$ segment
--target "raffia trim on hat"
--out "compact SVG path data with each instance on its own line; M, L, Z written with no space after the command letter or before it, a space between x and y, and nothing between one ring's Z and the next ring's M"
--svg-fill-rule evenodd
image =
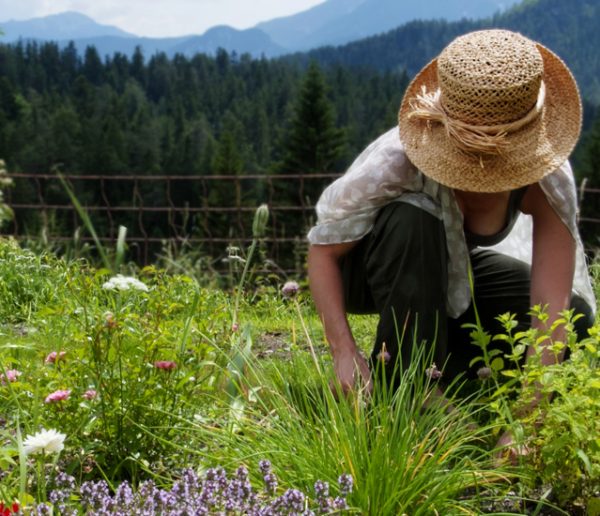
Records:
M510 142L506 139L507 135L519 130L537 118L543 110L546 94L545 83L541 81L537 101L533 108L523 117L510 123L480 126L467 123L450 116L444 108L441 97L441 92L440 88L428 93L425 85L421 85L421 92L409 101L410 109L408 119L421 119L430 122L437 122L443 125L449 138L451 138L457 147L465 152L488 155L502 155L510 146Z

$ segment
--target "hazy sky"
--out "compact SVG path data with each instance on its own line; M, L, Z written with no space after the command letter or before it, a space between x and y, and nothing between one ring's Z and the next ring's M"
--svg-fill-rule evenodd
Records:
M296 13L323 2L325 0L0 0L0 22L15 19L21 20L68 11L78 11L91 17L99 23L113 25L140 36L177 36L191 34L200 34L212 26L224 24L239 28L248 28L261 21Z

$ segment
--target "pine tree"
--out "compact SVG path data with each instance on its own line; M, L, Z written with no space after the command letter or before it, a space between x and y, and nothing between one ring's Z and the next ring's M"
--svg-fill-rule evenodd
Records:
M305 76L294 110L288 134L284 143L285 148L284 161L282 169L285 173L318 173L329 172L335 169L336 161L340 156L343 148L344 138L343 132L335 126L335 119L332 104L327 97L327 89L323 75L318 65L314 61L309 67Z
M338 160L342 156L345 140L344 132L336 127L333 107L327 96L327 87L322 73L318 65L313 62L309 67L304 78L293 112L287 135L284 142L284 160L279 172L285 174L291 173L316 174L334 171L339 165ZM315 180L286 181L286 187L282 187L279 196L285 204L304 206L308 207L315 204L324 187L330 181L326 179ZM290 236L302 235L312 223L308 211L303 211L301 217L288 215L284 220L274 221L279 224L278 232Z

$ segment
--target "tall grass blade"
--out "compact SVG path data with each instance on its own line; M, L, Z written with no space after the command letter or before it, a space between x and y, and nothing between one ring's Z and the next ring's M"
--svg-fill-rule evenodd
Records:
M87 213L80 203L73 191L64 177L59 171L55 171L62 185L69 196L70 199L77 212L93 239L104 267L114 272L107 253L96 232L92 222Z

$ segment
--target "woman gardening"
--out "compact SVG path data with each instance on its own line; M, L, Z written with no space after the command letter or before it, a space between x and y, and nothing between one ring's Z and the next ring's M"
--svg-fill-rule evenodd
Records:
M575 324L579 337L585 336L596 308L576 223L577 203L573 175L568 159L579 137L582 113L577 85L565 64L547 48L516 33L503 30L486 30L465 34L452 42L412 80L406 91L399 110L399 126L382 135L361 153L346 173L324 191L317 205L318 222L309 233L309 276L312 294L331 348L335 373L344 392L361 385L371 390L373 365L382 363L387 382L398 382L397 366L410 360L413 346L426 346L448 379L460 374L474 375L469 363L480 351L469 343L469 331L460 326L476 322L475 307L483 328L490 333L501 331L496 316L508 312L516 314L520 329L551 324L563 310L571 308L582 315ZM346 313L378 313L379 319L370 365L358 349L347 320ZM529 318L530 306L544 305L550 318L544 323ZM555 354L543 348L542 363L555 363ZM559 326L551 336L561 341L565 329ZM500 446L512 442L509 433L501 437Z

